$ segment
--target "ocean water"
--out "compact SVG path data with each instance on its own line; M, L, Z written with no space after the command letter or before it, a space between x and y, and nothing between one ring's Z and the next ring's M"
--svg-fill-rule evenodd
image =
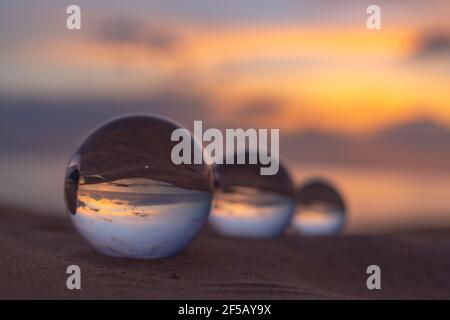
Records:
M348 209L347 223L343 230L345 234L357 234L387 232L411 228L435 228L450 227L450 172L414 170L398 170L378 168L349 168L351 167L307 166L291 166L290 170L296 183L300 183L312 177L325 177L337 186L341 192ZM69 156L57 154L51 155L23 154L19 155L0 155L0 178L3 183L0 189L0 204L19 207L27 209L37 214L67 215L64 200L64 178Z
M4 182L0 189L0 202L2 205L13 206L28 209L33 212L40 214L62 215L66 214L64 195L65 174L69 160L71 155L57 154L45 154L41 155L37 154L0 154L0 180Z
M428 170L415 170L395 168L328 167L324 166L304 166L291 168L297 184L301 184L312 177L324 177L334 184L340 192L346 205L347 220L344 229L344 233L351 234L389 232L395 232L402 229L418 229L450 227L450 172Z

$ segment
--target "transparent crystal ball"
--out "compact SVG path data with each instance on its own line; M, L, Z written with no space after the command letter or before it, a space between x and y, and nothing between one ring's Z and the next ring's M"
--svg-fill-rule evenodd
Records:
M101 126L88 136L75 153L68 166L65 184L65 197L71 219L78 232L98 251L109 256L152 259L174 255L187 246L197 235L207 220L211 208L213 183L211 167L204 164L196 165L174 165L171 159L172 147L179 142L171 142L171 133L180 126L168 120L153 116L133 115L115 119ZM193 138L191 143L199 147Z
M289 175L282 163L280 163L279 172L274 175L260 175L261 164L221 164L214 167L216 189L213 206L210 218L210 223L217 232L226 236L246 238L270 238L281 234L288 225L294 211L295 205L293 184ZM245 157L248 161L248 153Z
M292 227L294 231L301 235L316 236L326 236L335 235L341 233L345 225L346 215L346 205L339 191L330 183L321 179L314 179L307 182L296 191L297 206L295 214L292 220Z

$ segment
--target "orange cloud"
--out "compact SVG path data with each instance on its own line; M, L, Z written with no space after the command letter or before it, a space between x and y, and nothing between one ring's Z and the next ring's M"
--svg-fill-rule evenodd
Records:
M188 74L189 85L201 87L206 95L211 97L211 107L219 117L231 117L252 101L269 96L284 102L268 116L256 116L251 126L278 127L287 130L296 130L306 127L353 132L369 131L391 123L411 118L424 113L441 118L450 124L450 95L447 89L450 84L449 78L432 69L405 62L415 49L415 33L408 29L397 29L372 33L365 29L305 28L295 26L271 27L247 27L243 28L215 28L205 29L185 28L175 31L177 42L169 51L154 50L141 40L133 42L133 36L126 42L110 42L92 38L50 43L41 52L39 62L63 70L61 80L73 85L70 75L64 76L64 70L79 69L81 74L92 81L88 90L103 92L109 89L110 95L143 94L162 85L168 85L182 73Z

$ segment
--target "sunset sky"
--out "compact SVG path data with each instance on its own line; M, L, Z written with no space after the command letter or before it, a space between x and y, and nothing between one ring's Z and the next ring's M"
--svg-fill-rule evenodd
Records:
M450 8L449 1L377 1L382 10L382 30L370 32L366 27L366 7L375 1L271 1L267 0L241 1L136 1L128 1L126 8L120 1L76 1L82 10L82 31L70 31L65 28L67 2L39 1L1 2L0 7L0 92L7 97L41 97L117 99L126 103L127 99L144 99L160 92L187 93L202 97L209 109L203 116L213 124L252 127L276 127L288 132L312 128L327 132L366 133L397 123L425 118L450 126Z
M200 0L115 1L97 0L58 1L44 0L0 1L0 170L0 178L10 183L0 189L0 201L58 208L62 207L61 183L67 162L88 132L110 118L132 112L147 112L169 117L188 127L196 120L204 120L204 128L280 128L280 152L297 181L319 175L330 179L342 190L352 212L364 213L364 218L350 224L390 221L399 217L387 215L396 212L409 221L414 218L423 223L421 212L435 213L440 224L440 212L448 212L450 156L450 2L446 0L342 0L232 0L222 1ZM72 4L80 5L82 12L82 31L69 31L66 27L66 7ZM366 28L366 9L371 3L381 6L382 30L372 32ZM381 202L385 206L385 216L376 209ZM417 210L417 218L411 217L411 205Z

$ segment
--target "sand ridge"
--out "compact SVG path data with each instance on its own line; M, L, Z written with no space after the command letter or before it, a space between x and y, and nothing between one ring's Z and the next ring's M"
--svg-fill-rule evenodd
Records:
M261 241L223 238L216 235L207 227L186 251L173 258L154 260L113 259L96 253L80 238L71 225L68 218L51 216L39 216L25 211L8 208L0 208L0 299L20 298L39 299L54 298L73 299L90 298L135 299L301 299L347 299L450 298L450 280L447 273L450 268L450 255L442 253L450 252L450 231L439 231L416 234L317 238L299 238L292 236L284 236L277 239ZM379 264L382 270L382 291L369 291L366 287L366 267L372 264ZM66 287L66 267L73 264L80 265L82 272L82 291L69 291Z

